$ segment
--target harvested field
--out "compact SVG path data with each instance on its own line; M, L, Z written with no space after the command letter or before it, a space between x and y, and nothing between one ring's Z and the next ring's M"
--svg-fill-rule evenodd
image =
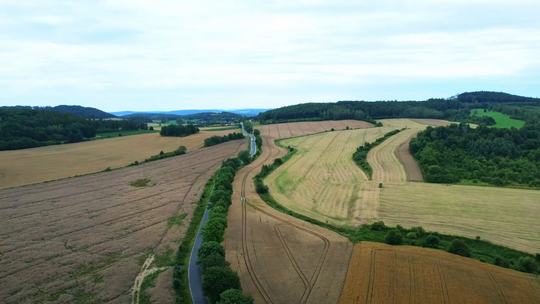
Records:
M417 137L417 131L409 136L403 143L399 145L398 149L396 150L397 156L403 166L407 176L407 180L411 181L422 182L423 180L423 176L419 167L416 161L410 153L409 146L411 139Z
M0 151L0 189L41 182L102 171L108 167L113 168L126 166L135 161L141 161L162 151L166 152L173 151L182 145L186 146L188 153L203 146L205 138L215 135L226 135L231 131L220 131L216 132L201 132L184 138L170 137L162 137L157 133L128 136L79 143L10 151Z
M446 120L427 119L410 119L413 121L422 124L433 126L447 126L455 122L446 121Z
M367 122L354 120L345 120L341 121L325 121L303 122L296 122L280 124L262 125L256 128L260 130L262 136L267 136L272 133L272 139L296 137L299 136L306 135L328 131L329 133L333 127L334 130L344 130L348 125L350 129L365 128L369 128L375 126L372 124Z
M237 173L234 184L233 202L228 217L229 224L225 238L226 257L234 269L238 271L244 292L253 296L256 303L337 303L342 289L353 245L346 239L332 232L281 213L267 206L256 193L252 179L260 170L261 165L285 154L284 150L274 145L273 139L299 132L308 132L309 123L291 124L264 126L260 128L263 139L263 152L258 159ZM317 130L314 124L312 129ZM289 126L292 132L288 132Z
M392 246L376 243L364 242L355 246L343 292L339 303L345 304L356 303L445 303L450 304L457 303L484 304L501 303L540 303L540 281L534 276L499 267L440 251L407 246Z
M152 252L162 259L168 248L176 249L191 219L191 215L207 181L225 158L235 155L241 150L247 148L247 142L243 140L225 143L218 146L192 151L184 155L104 173L40 184L9 189L0 191L0 299L5 303L131 303L130 289L148 254ZM154 298L160 293L164 299L170 291L172 278L169 271L159 276L150 294ZM187 213L180 226L169 225L169 218ZM130 183L139 179L150 179L147 187L131 187Z
M362 222L373 220L377 216L371 212L376 209L371 205L378 189L373 183L368 181L366 174L353 162L352 155L357 147L367 142L371 142L389 132L393 128L382 127L356 130L329 132L308 136L293 138L282 141L283 146L291 145L298 150L292 159L269 175L265 180L273 197L281 204L293 210L324 222L341 225L356 225Z
M399 224L408 227L421 225L426 229L445 233L470 237L480 236L486 240L530 253L540 252L540 223L537 218L540 213L540 191L503 188L417 183L399 183L385 185L380 194L380 219L391 225Z

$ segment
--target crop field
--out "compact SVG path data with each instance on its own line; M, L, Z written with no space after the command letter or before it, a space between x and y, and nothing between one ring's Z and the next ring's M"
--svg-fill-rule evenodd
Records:
M0 151L0 189L41 182L101 171L108 167L113 168L126 166L135 161L141 161L162 151L166 152L173 151L182 145L186 146L188 153L203 146L205 138L215 135L227 135L230 131L217 131L212 132L201 132L184 138L170 137L163 137L155 133L113 138L79 143L10 151Z
M193 151L183 155L104 173L40 184L0 190L0 297L2 303L129 303L133 300L131 292L136 292L145 273L170 261L189 223L193 211L207 181L225 158L235 155L241 150L247 148L247 141L233 141L217 146ZM150 291L153 301L173 302L172 276L169 270L159 275L155 287ZM152 264L152 253L155 259Z
M357 225L381 220L390 225L400 224L406 227L420 226L437 232L472 237L479 236L483 239L520 250L533 253L540 252L540 223L535 219L540 212L540 191L473 186L444 185L409 182L421 178L420 171L411 156L400 148L417 132L426 125L407 119L383 120L383 125L388 127L327 133L284 140L281 144L295 146L299 150L289 161L269 175L265 180L273 197L281 204L290 209L321 221L339 225ZM392 129L397 128L409 128L391 137L369 152L368 160L373 169L373 181L367 181L365 176L351 159L354 149L365 140L371 141ZM403 161L408 154L410 162ZM383 182L383 189L377 186ZM416 179L411 178L415 173Z
M346 239L330 231L297 219L270 208L263 202L255 191L252 179L259 172L262 164L271 163L273 159L285 155L285 150L275 146L273 139L283 136L290 136L291 132L286 131L290 128L293 134L313 132L322 125L326 127L326 122L303 122L284 125L260 126L263 137L263 152L258 159L237 173L234 184L233 203L229 211L228 220L229 225L226 231L225 240L226 257L233 269L238 271L244 292L253 296L256 303L337 303L342 290L352 250L352 244Z
M261 136L271 136L272 139L295 137L305 135L329 131L333 128L335 130L344 130L347 126L352 129L373 127L373 125L367 122L352 120L343 120L341 121L326 121L304 122L296 122L280 124L262 125L257 127L261 132Z
M484 112L484 109L472 109L470 113L471 116L477 116L481 117L486 116L492 117L496 122L496 124L490 127L499 128L509 128L513 127L518 129L522 127L525 123L524 121L510 118L511 117L507 115L499 112L492 111Z
M355 246L343 292L339 303L345 304L356 303L442 303L451 304L458 303L462 304L523 303L540 303L540 280L531 275L510 270L440 251L407 246L392 246L376 243L364 242Z

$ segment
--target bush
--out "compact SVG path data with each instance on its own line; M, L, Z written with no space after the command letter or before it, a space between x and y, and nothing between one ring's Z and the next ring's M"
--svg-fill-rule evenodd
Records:
M369 228L372 230L378 231L382 231L386 229L386 227L383 221L377 221L370 225Z
M497 256L495 259L494 264L494 265L506 268L509 268L510 266L509 262L506 260L502 258Z
M531 273L533 273L536 271L537 267L536 261L532 257L528 256L524 256L526 257L520 257L518 261L517 269L520 271Z
M426 237L426 243L427 247L436 248L438 247L440 240L440 239L437 235L431 234Z
M201 260L200 265L203 272L207 269L211 267L219 266L220 267L224 267L229 266L229 264L226 260L225 257L218 253L212 253Z
M253 304L254 302L253 298L249 295L247 296L243 295L242 291L237 289L229 289L220 294L220 301L215 304Z
M218 267L214 266L216 267L211 267L206 270L203 275L203 293L213 302L217 302L220 298L220 294L229 289L241 289L240 280L237 273L228 267Z
M448 250L448 252L462 256L466 257L470 257L470 249L466 243L463 240L459 239L454 239L451 244Z
M401 245L403 240L401 233L396 229L393 229L386 234L385 239L385 243L392 245Z
M419 226L418 227L414 227L410 230L413 232L418 236L416 237L424 237L426 235L426 231L422 228L424 227Z
M409 232L406 236L407 238L412 239L416 239L417 237L416 233L412 232Z

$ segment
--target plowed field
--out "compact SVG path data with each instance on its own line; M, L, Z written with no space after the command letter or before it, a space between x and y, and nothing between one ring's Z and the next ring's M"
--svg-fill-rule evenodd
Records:
M141 165L98 174L0 191L0 303L128 303L132 300L129 291L145 259L146 253L164 254L167 247L176 248L185 231L205 183L225 158L235 155L242 149L247 149L247 141L231 141L214 147L192 151L187 154ZM159 278L157 288L163 288L158 292L163 299L172 292L170 271L167 278ZM181 226L170 226L168 221L171 216L187 214ZM139 179L150 179L149 185L141 188L132 187L130 183Z
M225 245L227 259L240 276L244 292L253 295L256 303L337 303L343 286L353 245L346 239L334 233L278 212L268 206L262 201L255 191L252 179L260 170L261 165L285 154L284 150L275 146L272 139L293 134L314 132L320 125L324 126L326 122L302 123L265 126L260 127L263 138L263 152L257 160L237 173L234 184L233 202L228 217L229 226L226 232ZM290 127L292 132L286 132Z
M135 161L141 161L162 151L166 152L173 151L182 145L187 147L188 153L203 146L205 138L215 135L224 135L234 131L229 130L225 131L203 132L183 138L171 137L162 137L157 133L128 136L79 143L36 148L12 151L0 151L0 189L12 187L101 171L108 167L112 168L123 167Z
M534 276L494 266L470 259L461 257L440 251L407 246L392 246L375 243L365 242L355 246L349 269L345 286L339 303L343 304L360 303L379 303L383 304L402 303L440 303L451 304L458 303L462 304L523 303L540 303L540 281Z

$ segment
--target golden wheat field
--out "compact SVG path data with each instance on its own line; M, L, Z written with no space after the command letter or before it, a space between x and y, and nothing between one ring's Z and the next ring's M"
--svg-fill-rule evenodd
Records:
M540 222L536 219L540 213L540 191L503 188L428 184L408 181L405 167L396 154L399 147L418 131L428 126L408 119L383 120L384 128L378 128L327 133L284 140L281 144L295 146L299 150L289 161L269 175L265 180L273 197L284 206L313 218L339 225L356 225L381 220L391 225L399 224L408 227L421 225L429 230L471 237L480 236L484 239L531 253L540 252ZM393 128L409 128L391 137L368 153L368 161L373 169L373 180L367 181L365 175L352 160L353 151L365 141L373 141ZM383 188L378 187L379 183L383 183Z
M161 151L168 152L173 151L182 145L187 147L188 153L203 146L205 138L215 135L225 135L232 132L231 130L224 131L202 132L186 137L161 137L158 133L144 134L85 142L12 151L0 151L0 189L12 187L101 171L108 167L113 168L126 166L135 161L141 161L153 155L157 155Z
M376 243L364 242L355 246L343 292L339 304L374 303L388 304L401 303L489 304L498 303L540 303L540 280L532 275L521 273L440 251L408 246L392 246Z

